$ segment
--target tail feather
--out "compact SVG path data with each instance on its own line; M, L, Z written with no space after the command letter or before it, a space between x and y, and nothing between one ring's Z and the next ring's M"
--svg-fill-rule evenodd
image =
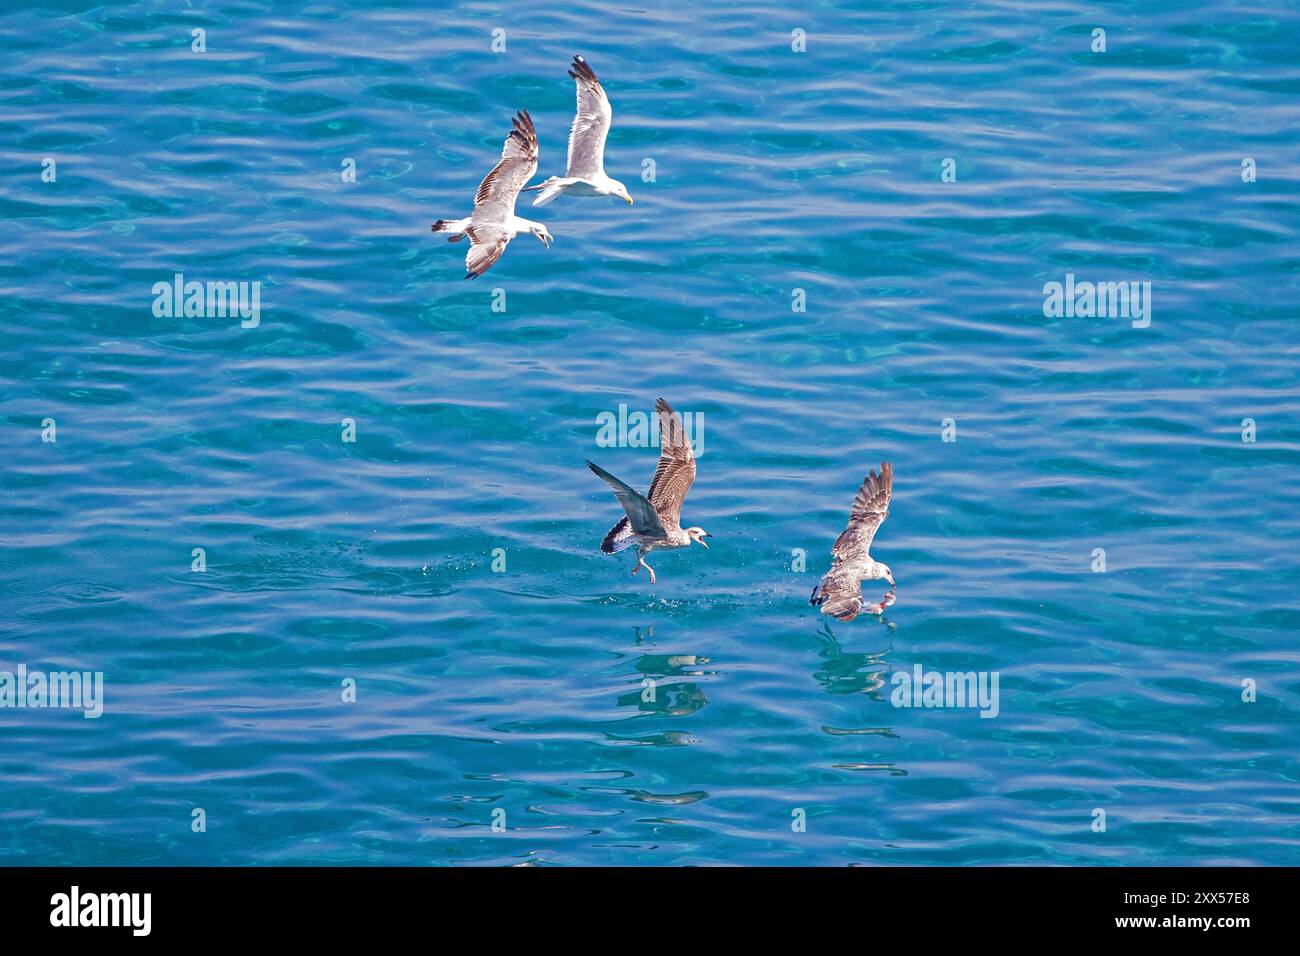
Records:
M629 519L625 516L612 527L603 540L601 546L601 552L612 555L627 546L628 542L618 540L623 537L630 537Z
M445 234L449 233L448 242L453 243L461 241L465 235L464 230L469 220L451 220L439 219L432 224L431 229L434 234Z
M551 179L541 184L538 188L541 190L536 198L534 199L533 206L537 207L544 206L550 203L564 192L565 185L559 180L555 179Z

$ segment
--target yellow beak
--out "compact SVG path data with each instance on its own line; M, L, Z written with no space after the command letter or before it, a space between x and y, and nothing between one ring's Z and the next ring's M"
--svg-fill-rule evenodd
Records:
M634 203L633 199L629 196L625 197L629 205L634 205Z

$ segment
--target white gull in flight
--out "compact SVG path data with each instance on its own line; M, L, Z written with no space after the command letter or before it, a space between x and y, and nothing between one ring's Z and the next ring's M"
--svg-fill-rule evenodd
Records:
M577 109L569 136L567 169L564 177L551 177L536 186L527 187L526 191L541 190L532 205L544 206L563 193L582 196L617 196L632 205L633 200L624 184L607 176L604 169L604 149L612 118L611 106L597 76L581 55L575 55L569 73L576 83Z
M521 232L530 232L548 247L553 238L544 224L515 216L516 200L523 187L536 172L538 161L538 144L533 122L525 110L512 119L513 128L505 140L500 161L482 181L476 195L474 209L470 216L459 220L438 220L431 225L434 233L449 234L448 242L456 242L468 235L471 244L466 257L467 279L479 276L498 260L511 240Z

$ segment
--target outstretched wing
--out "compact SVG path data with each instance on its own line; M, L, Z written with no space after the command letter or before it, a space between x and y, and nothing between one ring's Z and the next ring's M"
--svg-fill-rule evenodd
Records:
M603 159L606 139L612 120L612 110L607 97L595 73L581 55L575 55L568 75L576 80L577 110L571 129L568 145L567 177L588 178L604 172Z
M869 559L869 549L876 532L887 516L892 489L892 463L886 462L881 465L880 475L872 470L865 479L854 500L848 525L833 545L834 566L841 564L865 564Z
M673 524L679 524L682 504L696 476L696 465L691 444L686 435L681 418L664 399L658 398L655 408L658 413L661 455L649 488L647 497L662 519Z
M503 224L513 215L518 194L535 173L538 165L538 143L533 123L527 111L521 111L512 120L513 127L503 145L502 158L483 180L476 195L474 211L471 218L477 222L495 222Z
M466 258L467 278L476 278L493 265L501 256L510 240L509 234L502 229L491 224L469 226L465 231L471 242Z
M594 473L605 481L613 488L615 496L623 507L631 523L633 530L638 533L662 536L666 534L665 530L655 509L647 499L628 485L588 460L586 464Z
M887 516L892 489L892 463L886 462L881 465L880 475L871 470L855 497L848 525L838 538L832 550L832 566L812 592L810 603L821 607L823 612L844 621L851 621L863 607L861 588L862 573L870 561L869 549L876 532Z

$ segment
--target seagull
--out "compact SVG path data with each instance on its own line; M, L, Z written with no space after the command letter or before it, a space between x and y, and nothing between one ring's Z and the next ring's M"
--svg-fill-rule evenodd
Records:
M527 111L520 111L512 120L513 128L504 141L501 160L482 181L476 195L474 209L470 216L459 220L438 220L431 225L434 233L449 234L448 242L456 242L468 235L471 244L466 257L467 279L479 276L498 260L511 240L521 232L531 232L548 248L553 239L545 225L514 215L517 197L523 186L536 172L538 161L538 143L533 123Z
M567 169L565 177L551 177L538 185L527 187L525 191L541 190L532 205L544 206L563 193L584 196L613 195L623 199L631 206L633 200L624 184L607 176L604 170L604 148L612 117L612 110L608 99L595 73L581 55L575 55L568 74L576 81L577 111L569 135Z
M843 621L853 620L864 607L860 586L861 581L886 579L891 588L879 604L864 604L867 612L878 615L895 602L895 583L890 566L870 558L869 549L876 532L887 516L892 490L892 463L884 462L878 476L873 469L865 479L854 500L848 525L838 538L832 550L833 558L832 567L814 589L810 598L810 604L821 607L822 612Z
M643 496L631 487L590 461L585 462L591 470L610 485L627 514L606 535L601 545L602 553L613 554L635 544L639 560L630 573L635 576L642 566L648 571L651 585L656 583L655 571L643 560L652 550L688 547L693 541L708 550L704 539L713 537L701 527L693 526L684 529L680 528L680 513L683 502L695 478L696 465L690 442L686 438L681 418L664 399L658 398L655 407L659 417L661 455L647 495Z

